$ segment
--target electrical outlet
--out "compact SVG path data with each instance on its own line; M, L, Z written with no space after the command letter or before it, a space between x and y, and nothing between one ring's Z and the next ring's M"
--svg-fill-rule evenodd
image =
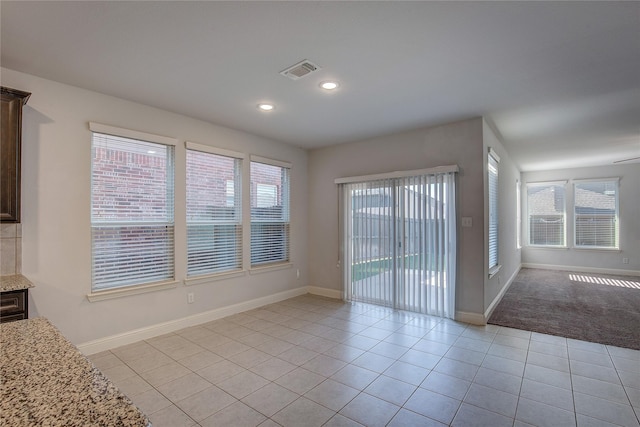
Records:
M188 293L187 295L187 299L189 304L194 303L194 293Z
M462 217L461 219L461 223L462 227L472 227L472 217Z
M629 258L625 257L622 259L622 263L625 264L629 264Z

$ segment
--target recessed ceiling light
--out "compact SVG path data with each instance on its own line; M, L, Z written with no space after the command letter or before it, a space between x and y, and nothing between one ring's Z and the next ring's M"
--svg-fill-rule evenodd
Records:
M333 81L325 81L320 84L320 87L323 89L330 91L337 89L339 85L337 82Z
M257 108L261 111L267 112L271 111L275 109L275 107L273 104L267 103L259 103L257 106Z

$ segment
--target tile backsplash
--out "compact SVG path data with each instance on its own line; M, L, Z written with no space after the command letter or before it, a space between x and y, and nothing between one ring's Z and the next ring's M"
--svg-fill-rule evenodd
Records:
M0 224L0 275L10 275L21 274L22 270L22 228L21 224Z

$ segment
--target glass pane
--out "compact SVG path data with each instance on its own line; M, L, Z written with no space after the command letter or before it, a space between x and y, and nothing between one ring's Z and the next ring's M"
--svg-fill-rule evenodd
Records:
M115 221L173 222L173 180L172 169L167 168L173 161L173 147L160 144L94 133L92 148L92 222Z
M186 171L187 189L187 222L208 221L239 221L241 217L240 204L239 164L240 160L229 157L191 150L187 150L187 167ZM237 180L238 186L233 182Z

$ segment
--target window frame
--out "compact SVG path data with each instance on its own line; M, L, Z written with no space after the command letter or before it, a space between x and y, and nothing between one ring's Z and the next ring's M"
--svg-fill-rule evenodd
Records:
M567 196L567 181L544 181L540 182L526 182L527 196L526 198L527 202L526 216L527 214L527 246L534 248L563 249L568 249L567 236L567 207L568 203ZM562 221L563 225L562 232L562 237L563 243L559 245L541 244L531 243L532 236L531 231L531 202L529 189L532 187L563 187L563 208Z
M489 148L487 159L488 207L488 220L489 224L488 231L488 264L489 278L493 277L501 268L499 259L499 171L500 157L493 148Z
M575 249L586 250L620 250L620 221L619 217L620 213L619 204L619 178L595 178L591 179L585 179L573 180L572 184L573 194L573 246ZM614 183L615 187L615 198L614 233L613 238L615 242L614 246L588 245L578 244L578 215L576 211L578 206L576 201L577 197L577 187L582 184L587 184L589 183Z
M519 179L516 179L516 248L521 250L522 246L522 206L521 183Z
M127 129L120 128L93 122L89 122L89 129L91 133L91 177L90 192L91 256L91 269L90 292L87 296L90 302L163 289L177 287L176 274L175 219L175 147L178 141L173 138ZM101 219L94 217L94 142L95 135L128 139L134 142L156 144L163 147L167 150L165 167L167 199L165 208L167 217L164 221L150 220L123 220ZM135 283L107 286L96 286L95 280L96 237L95 233L101 228L110 227L120 227L124 228L138 225L147 226L151 224L163 226L171 229L167 242L170 247L167 256L168 269L167 276L158 280L148 280Z
M254 155L250 156L249 174L250 196L249 206L250 214L250 231L249 259L250 271L254 272L267 269L278 268L291 265L291 215L290 211L291 205L291 163L267 158ZM257 220L254 216L254 209L259 207L257 204L257 182L255 182L253 174L255 169L254 163L281 168L282 180L281 198L280 202L283 208L282 217L280 220ZM254 262L254 256L256 252L254 245L254 226L258 224L269 224L275 226L279 224L283 224L282 230L284 242L283 250L284 256L280 259L276 259L259 262ZM254 207L254 198L256 204ZM254 182L256 185L254 190Z
M185 284L195 283L207 278L232 275L244 271L244 244L243 198L242 193L243 171L245 154L233 151L221 149L197 143L186 141L185 146L185 189L185 197L186 203L185 218L187 237L187 245L186 252L187 258ZM187 161L190 151L234 160L234 175L233 180L224 179L224 207L234 207L234 220L220 219L213 219L209 221L199 221L193 222L189 220L189 214L188 167ZM200 273L189 273L189 226L194 223L227 226L232 225L236 226L236 235L235 257L236 268L216 269ZM229 206L229 188L233 188L235 205Z

